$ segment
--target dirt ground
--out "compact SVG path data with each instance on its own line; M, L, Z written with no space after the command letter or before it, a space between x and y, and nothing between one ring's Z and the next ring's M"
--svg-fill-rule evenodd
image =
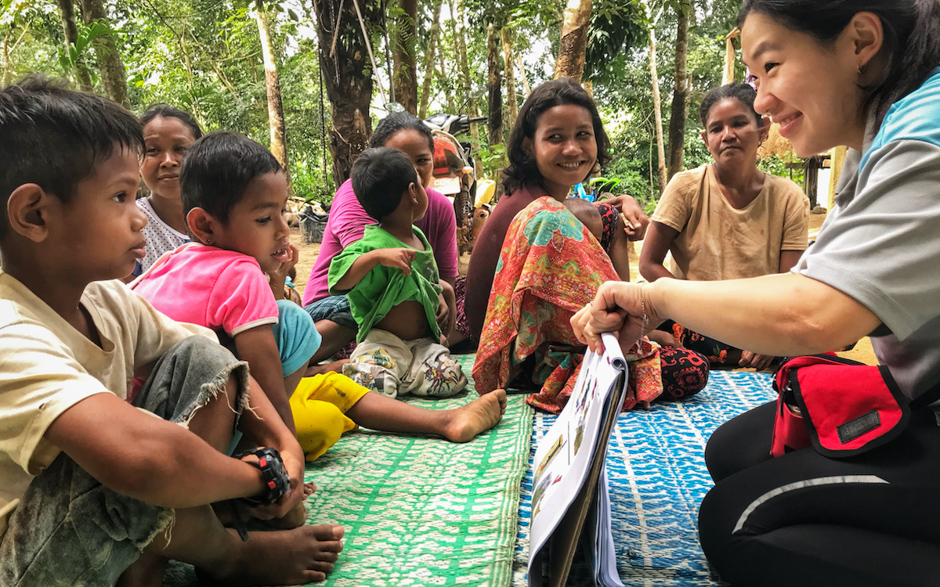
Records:
M291 235L291 242L297 246L300 252L299 261L296 267L297 277L295 281L296 289L302 294L319 251L320 243L304 244L301 229L294 228ZM869 339L864 337L853 350L839 355L868 364L877 364ZM635 244L635 249L631 254L631 275L635 280L639 273L637 269L638 259L638 254L642 246L642 240ZM825 218L825 214L811 214L809 230L811 235L815 235ZM460 267L461 274L465 274L469 256L465 255L461 260Z

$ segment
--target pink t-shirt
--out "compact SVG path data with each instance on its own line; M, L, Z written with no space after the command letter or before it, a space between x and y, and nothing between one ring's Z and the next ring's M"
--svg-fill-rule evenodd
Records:
M327 277L331 260L348 245L362 238L365 226L377 223L364 211L353 190L350 180L346 180L335 194L319 252L304 292L303 301L304 306L329 296ZM458 263L456 237L456 217L452 203L443 194L432 189L426 189L428 197L428 209L423 218L414 223L426 236L432 248L441 278L451 278L458 276Z
M232 337L255 326L278 323L278 308L267 279L256 260L248 255L191 242L165 255L131 285L132 289L147 300L159 311L176 321L200 325Z

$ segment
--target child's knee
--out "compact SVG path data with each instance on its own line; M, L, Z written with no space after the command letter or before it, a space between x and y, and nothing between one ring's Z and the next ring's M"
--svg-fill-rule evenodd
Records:
M357 352L343 368L343 374L359 385L392 398L398 397L400 380L396 373L397 364L394 358L384 349L375 349L365 352Z
M308 461L314 460L337 442L343 433L354 428L356 424L342 413L339 408L331 403L322 401L312 400L296 402L291 400L291 405L298 441Z
M220 394L235 390L228 400L239 414L247 402L248 380L247 366L236 359L229 350L215 342L200 336L191 336L181 341L165 353L157 362L147 380L134 396L132 402L134 406L145 409L164 419L177 423L189 420L196 409L214 399Z

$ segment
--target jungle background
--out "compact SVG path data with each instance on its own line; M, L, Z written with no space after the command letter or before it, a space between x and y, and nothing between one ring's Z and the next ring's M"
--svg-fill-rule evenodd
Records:
M734 27L739 0L291 0L283 3L258 0L3 0L0 21L3 86L34 71L69 79L73 87L101 93L141 114L153 102L166 102L193 113L205 130L235 130L266 144L288 169L295 195L328 204L389 103L397 102L422 118L439 111L487 116L488 123L473 125L470 139L485 176L496 180L506 157L504 143L520 106L532 87L556 76L576 77L593 92L611 139L613 158L602 175L620 180L617 193L630 193L652 210L665 182L676 172L711 160L700 137L699 106L704 93L722 83L728 34ZM770 144L762 150L761 168L800 182L803 176L786 144ZM743 65L734 64L736 81L744 80Z

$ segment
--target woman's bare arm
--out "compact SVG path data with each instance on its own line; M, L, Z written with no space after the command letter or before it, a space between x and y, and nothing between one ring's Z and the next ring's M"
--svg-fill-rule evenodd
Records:
M673 274L664 266L664 260L673 242L678 236L680 232L665 224L654 221L649 226L641 251L639 263L639 272L647 281L652 282L664 277L674 278Z

